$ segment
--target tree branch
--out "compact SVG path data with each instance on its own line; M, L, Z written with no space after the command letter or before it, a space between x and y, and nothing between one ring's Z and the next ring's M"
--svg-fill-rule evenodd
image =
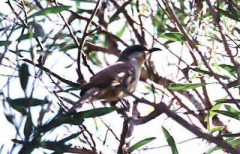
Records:
M207 134L203 132L197 127L188 123L187 121L172 111L163 103L159 103L154 106L154 111L152 112L148 115L137 120L133 119L130 121L137 125L140 125L152 120L153 119L164 113L169 117L171 118L185 128L197 136L197 137L202 138L210 142L214 143L218 146L222 148L227 152L231 153L236 154L239 152L221 138L217 137L213 137L212 135ZM150 103L152 102L147 102ZM145 101L147 101L146 99Z

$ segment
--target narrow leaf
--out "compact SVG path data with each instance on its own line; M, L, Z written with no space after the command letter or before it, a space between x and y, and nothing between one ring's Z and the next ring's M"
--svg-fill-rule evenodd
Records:
M65 145L64 143L55 141L42 141L44 142L40 142L39 146L43 148L54 150L54 152L58 154L63 154L61 153L67 152L65 151L71 147L71 145Z
M233 81L232 81L226 84L228 88L232 88L237 87L239 86L238 81L239 80L235 80Z
M226 116L239 120L240 120L240 112L236 113L231 112L222 110L214 110L211 112L215 112Z
M74 114L74 116L77 120L79 117L84 118L93 118L105 115L112 112L116 110L114 107L109 107L107 108L98 108L85 111Z
M223 64L219 64L221 65L217 65L219 66L231 74L232 76L237 77L237 74L236 76L237 72L237 71L235 67L230 65Z
M221 102L222 104L225 103L233 103L235 101L231 99L219 99L214 101L220 104Z
M27 83L28 85L29 74L28 65L24 63L20 66L19 71L19 77L22 89L25 91L26 91Z
M174 139L167 130L167 128L166 130L163 126L162 129L162 130L167 141L169 146L171 147L172 154L178 154L178 152Z
M41 105L43 105L49 102L47 100L43 100L31 98L21 98L13 99L7 98L7 100L10 106L21 113L25 115L27 112L26 113L26 108L29 107Z
M100 59L99 58L97 53L95 52L90 52L89 55L89 59L93 64L98 66L102 64Z
M212 72L200 69L201 68L195 68L191 67L190 69L196 72L209 75L209 76L213 76ZM229 79L229 77L227 76L220 75L218 74L214 74L224 79Z
M29 112L25 123L24 130L24 135L26 139L31 135L33 128L33 124L31 116L31 112Z
M73 139L77 137L81 134L82 134L82 132L78 132L76 133L75 133L67 137L62 139L59 141L57 142L61 142L64 143Z
M236 109L229 105L225 104L224 106L226 109L228 111L232 113L240 114L240 112Z
M231 133L222 135L224 137L239 137L240 135L240 133Z
M211 128L210 132L213 133L217 131L223 130L225 127L226 126L216 126L212 128Z
M60 111L60 114L57 116L52 120L46 124L39 128L41 132L46 132L63 124L68 124L77 125L81 124L84 120L86 118L93 118L105 115L112 112L116 110L115 108L111 107L107 108L98 108L89 110L76 113L68 113L63 115Z
M130 153L142 146L150 142L155 139L157 138L154 137L149 137L151 138L147 138L140 141L135 144L129 148L129 151Z
M206 152L204 153L206 154L210 154L214 152L215 151L217 151L223 149L217 146L216 146L210 149Z
M28 39L33 38L34 34L32 33L26 33L28 34L24 34L20 36L17 40L18 41L22 41Z
M239 145L240 145L240 139L230 140L229 139L225 141L228 142L231 146L236 147ZM213 152L218 150L222 150L222 148L218 146L216 146L208 150L205 154L209 154L213 153Z
M118 31L116 35L120 38L123 34L125 31L127 27L127 24L124 24L122 28L121 27L120 31Z
M234 28L240 35L240 29L236 27Z
M238 15L239 14L233 14L232 12L223 10L219 8L215 7L219 12L221 14L227 17L236 21L240 21L240 19Z
M183 84L173 83L169 83L167 86L168 89L175 90L183 90L194 89L200 87L204 85L205 85L207 84L201 83L194 83L196 84L192 83Z
M218 113L214 112L214 110L218 110L222 105L224 102L217 102L211 109L209 113L209 118L215 117L214 116Z
M7 46L11 44L11 41L0 41L0 46Z
M161 33L159 36L168 40L169 41L178 41L182 42L186 40L185 39L183 35L181 33L177 32L169 32L165 33Z
M70 9L71 7L72 6L67 6L61 5L63 6L55 6L44 9L43 9L40 11L36 12L29 16L29 18L38 16L43 15L51 14L60 12L66 10Z

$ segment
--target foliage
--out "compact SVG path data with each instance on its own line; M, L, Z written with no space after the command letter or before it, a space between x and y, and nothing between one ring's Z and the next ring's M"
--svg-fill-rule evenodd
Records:
M122 1L110 0L106 1L98 0L75 0L58 3L54 1L26 0L22 1L8 0L0 3L1 8L0 15L0 92L2 113L8 124L15 129L10 148L4 145L0 146L0 152L10 152L30 153L34 151L45 153L43 149L47 149L55 153L73 152L78 153L103 153L106 148L112 153L132 153L144 150L148 153L158 152L162 150L161 141L166 139L173 154L186 153L187 149L181 152L174 131L178 131L175 126L180 125L188 129L193 138L206 139L211 143L205 153L210 153L220 150L232 153L233 147L239 150L239 130L235 128L235 123L240 124L240 100L239 96L240 72L239 52L240 36L240 0L219 1L201 0L189 1L177 0L128 0ZM141 44L160 48L164 51L157 53L153 53L142 70L141 79L137 91L138 95L144 99L133 96L116 104L107 102L103 106L100 102L85 104L76 112L67 112L72 105L78 101L82 83L86 82L91 75L106 66L115 62L121 50L132 44ZM156 117L163 117L162 113L168 113L178 123L171 126L171 135L166 125L159 129L159 124L165 125L164 121L160 123ZM211 134L210 139L200 135L194 130L196 125L205 134ZM159 104L166 104L169 110L160 112L156 109ZM141 123L149 129L139 133ZM159 136L151 130L164 131ZM150 105L151 110L147 107L142 110L142 104ZM181 116L186 122L177 121ZM78 59L79 52L82 59ZM169 117L166 121L172 121ZM188 126L193 126L189 130ZM165 149L168 154L169 149Z

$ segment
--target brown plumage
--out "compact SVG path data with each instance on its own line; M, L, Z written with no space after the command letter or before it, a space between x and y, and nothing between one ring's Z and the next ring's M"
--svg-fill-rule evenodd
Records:
M124 88L126 85L123 84L123 81L127 79L130 84L132 79L133 81L132 74L135 74L133 67L132 68L131 64L127 65L123 62L118 62L114 64L101 71L96 74L90 79L89 83L87 83L81 87L81 91L80 95L82 96L86 93L85 92L94 87L95 88L99 88L100 91L104 89L105 91L105 93L116 93L117 95L118 88ZM103 98L97 98L100 99L105 99ZM109 87L111 88L106 88Z
M74 112L74 110L82 105L82 104L98 100L99 101L113 101L118 100L128 95L136 89L137 83L139 80L142 65L145 61L146 55L160 49L156 48L148 49L144 46L140 45L133 45L125 49L120 55L118 61L114 64L104 69L93 76L88 83L84 84L81 88L81 94L80 92L81 97L77 103L69 110Z

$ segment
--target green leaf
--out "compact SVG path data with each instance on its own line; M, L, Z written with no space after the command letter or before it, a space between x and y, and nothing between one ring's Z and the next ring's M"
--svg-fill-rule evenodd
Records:
M219 8L215 7L218 11L219 11L220 15L224 15L225 16L236 21L240 21L240 16L239 18L238 14L234 13L234 15L232 12L223 10Z
M130 153L142 146L154 140L155 139L157 138L153 137L149 137L151 138L147 138L140 141L130 147L129 150Z
M235 119L240 120L240 112L237 113L233 112L226 111L222 110L212 110L212 112L214 112L227 116Z
M78 9L77 12L81 14L82 13L86 12L90 14L94 13L93 12L92 8L91 10L87 9Z
M191 83L183 84L173 83L169 83L167 86L168 89L175 90L183 90L194 89L200 87L207 84L202 83Z
M62 139L59 141L57 142L61 142L64 143L73 139L77 137L81 134L82 134L82 130L81 132L78 132L71 135L67 137Z
M60 98L68 103L72 104L73 105L77 102L72 100L71 99L60 96L59 95Z
M232 76L237 77L237 74L236 76L237 72L237 71L235 67L230 65L223 64L219 64L221 65L217 65L219 66L231 74Z
M24 34L20 36L17 40L18 41L22 41L28 39L33 38L34 34L32 33L26 33L28 34Z
M93 118L105 115L112 112L116 110L114 107L109 107L107 108L98 108L85 111L74 114L74 116L76 119L80 119L83 118L81 119L88 118ZM70 121L70 125L72 122L74 125L74 119L71 123Z
M30 73L29 75L28 65L24 63L20 66L19 71L19 77L21 86L24 91L26 91L26 89L28 82L29 77Z
M0 41L0 46L7 46L11 44L13 42L11 41Z
M71 6L67 6L61 5L63 6L55 6L44 9L43 9L40 11L36 12L29 16L29 18L38 16L45 15L49 14L58 13L62 11L67 10L71 8Z
M199 68L196 68L190 67L190 69L196 72L209 75L209 76L213 76L211 72L209 71L203 70ZM217 74L216 75L224 79L229 79L229 77L227 76L225 76Z
M236 109L229 105L225 104L224 106L226 110L232 113L240 114L240 112Z
M63 115L61 112L52 120L46 124L40 127L39 129L41 132L45 132L57 127L63 124L67 124L78 125L82 123L83 123L84 119L87 118L93 118L105 115L112 112L116 110L115 108L111 107L107 108L98 108L89 110L76 113L68 113Z
M47 100L43 100L31 98L21 98L13 99L7 98L7 100L10 106L21 113L25 115L27 113L26 110L27 107L31 107L41 105L43 105L49 102Z
M168 40L169 41L174 41L175 42L176 41L180 41L181 42L185 41L185 39L183 35L181 33L177 32L169 32L165 33L161 33L159 36L163 38Z
M212 112L212 111L217 110L221 107L224 102L217 102L211 109L209 113L209 118L211 118L216 115L216 112Z
M210 154L214 152L215 151L223 149L217 146L214 147L208 150L205 154Z
M233 29L236 30L240 35L240 29L236 27Z
M116 35L120 38L121 38L121 37L125 31L127 27L127 24L124 24L120 31L118 31Z
M211 13L210 12L206 12L206 13L198 17L199 20L201 20L208 17L211 17Z
M206 74L210 75L211 73L209 71L203 70L199 68L195 68L191 67L189 68L194 71L199 73Z
M238 87L239 83L238 85L238 80L233 80L235 81L232 81L228 83L227 84L228 89L229 88Z
M231 141L228 140L230 139L226 140L226 142L228 142L231 146L235 147L239 145L240 145L240 139L236 139ZM220 150L222 150L222 148L217 146L214 147L208 150L205 154L210 154L215 151Z
M24 133L25 139L29 139L27 138L31 135L33 128L34 125L33 124L31 116L31 112L28 112L28 114L25 124L24 129Z
M216 126L212 128L211 128L210 132L213 133L217 131L223 130L225 127L226 126Z
M234 147L238 146L239 144L240 146L240 139L234 139L236 140L230 141L230 145L232 145Z
M220 104L227 103L231 103L235 102L231 99L219 99L214 101L217 102L218 104L222 103Z
M172 154L178 154L178 152L174 139L171 135L167 130L167 128L166 130L163 126L162 129L162 130L167 141L169 146L171 147Z
M228 103L233 103L234 101L230 99L220 99L213 101L217 103L215 104L214 105L211 109L209 113L209 118L211 118L217 114L217 113L213 111L215 110L219 110L219 109L223 104Z
M52 141L42 141L44 142L40 142L39 146L43 148L54 150L54 153L59 154L61 154L67 151L67 149L68 149L72 146L70 145L65 145L64 143L55 141L56 142Z
M95 52L90 52L89 55L89 60L95 65L100 66L102 64L100 59L99 58L97 53Z
M222 135L224 137L239 137L240 135L240 133L231 133Z
M9 123L13 124L14 126L14 122L15 116L11 114L8 114L4 112L5 116Z
M65 45L60 48L62 51L68 51L66 50L77 48L76 44L75 43L71 43L66 45Z

